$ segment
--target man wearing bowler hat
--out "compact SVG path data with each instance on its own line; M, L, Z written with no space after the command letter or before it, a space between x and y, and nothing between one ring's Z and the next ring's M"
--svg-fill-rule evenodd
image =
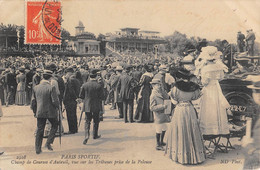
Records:
M80 87L80 83L78 79L76 77L74 73L74 71L72 67L70 67L66 69L66 81L64 95L63 102L65 106L66 111L69 130L68 134L74 134L78 132L77 119L76 111L77 109L77 100L79 96Z
M120 77L117 85L117 89L119 89L119 99L120 97L123 101L123 112L125 123L129 123L128 122L132 123L134 122L133 117L134 96L134 89L136 86L137 85L135 81L131 75L130 77L131 66L129 65L125 67L125 74L124 74ZM129 110L129 111L126 110L130 109Z
M58 118L57 120L58 115L57 110L59 106L59 102L55 87L50 84L50 79L52 76L52 72L49 70L44 70L43 75L43 80L41 80L40 84L35 86L33 89L31 105L32 110L36 110L35 115L37 119L37 130L36 135L35 146L36 154L40 154L42 151L41 149L44 131L44 130L47 118L50 122L51 124L51 129L45 147L49 150L53 151L51 144L53 143L55 136L55 134L58 128Z
M101 137L98 133L100 118L99 114L102 108L102 100L104 100L104 92L102 88L103 88L101 84L97 82L97 70L93 69L90 73L89 77L89 81L88 81L82 85L80 92L80 98L83 99L83 110L85 113L85 138L83 142L84 145L86 145L88 141L90 134L90 127L92 118L94 122L93 127L93 139L97 139Z

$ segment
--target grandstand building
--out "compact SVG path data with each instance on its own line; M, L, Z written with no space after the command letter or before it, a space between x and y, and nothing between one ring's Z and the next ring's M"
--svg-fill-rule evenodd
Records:
M160 37L160 32L154 31L139 30L139 28L122 28L121 31L116 31L116 33L115 34L109 33L106 34L106 38L105 41L107 41L106 47L107 46L111 51L126 52L138 52L145 53L152 52L154 51L154 47L160 44L164 44L165 40L164 39Z

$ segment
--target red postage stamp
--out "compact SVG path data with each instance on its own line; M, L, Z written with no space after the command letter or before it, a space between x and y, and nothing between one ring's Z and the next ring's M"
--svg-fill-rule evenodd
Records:
M61 24L62 20L61 16L61 1L55 0L26 0L25 3L26 14L25 23L25 29L26 27L25 36L25 44L47 44L60 45L61 43Z

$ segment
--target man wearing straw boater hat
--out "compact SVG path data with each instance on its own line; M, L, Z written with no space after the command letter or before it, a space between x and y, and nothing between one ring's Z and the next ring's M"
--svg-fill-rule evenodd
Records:
M37 119L37 131L36 135L35 146L36 154L40 154L42 151L41 149L44 132L45 124L46 126L46 122L47 118L50 121L51 125L51 129L46 143L45 146L48 150L52 151L53 149L51 145L53 142L55 138L55 134L58 128L58 121L57 117L58 117L57 109L59 106L59 102L55 87L50 85L50 79L52 76L52 71L48 70L44 70L42 77L43 77L43 80L41 80L40 84L35 86L33 89L31 107L34 111L36 109L35 116Z

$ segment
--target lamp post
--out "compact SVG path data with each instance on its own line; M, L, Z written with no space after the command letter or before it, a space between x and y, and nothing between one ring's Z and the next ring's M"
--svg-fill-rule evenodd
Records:
M20 49L20 27L17 27L16 32L17 30L17 38L18 48L18 52Z
M154 47L155 57L156 60L158 57L158 46L156 44Z
M6 42L5 40L6 47L6 51L8 47L7 35L8 37L7 32L8 32L5 28L4 31L5 38Z

